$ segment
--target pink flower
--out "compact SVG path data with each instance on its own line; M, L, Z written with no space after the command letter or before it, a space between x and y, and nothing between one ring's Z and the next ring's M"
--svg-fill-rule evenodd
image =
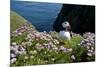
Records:
M10 62L12 63L12 64L16 62L17 59L16 58L12 58Z

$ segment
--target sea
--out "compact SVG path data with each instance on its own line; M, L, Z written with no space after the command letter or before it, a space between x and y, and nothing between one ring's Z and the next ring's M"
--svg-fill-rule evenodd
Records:
M26 19L27 20L34 26L35 26L37 30L41 32L42 31L47 31L48 32L53 30L53 24L61 10L62 6L62 4L58 3L54 3L40 2L35 2L31 1L33 2L25 1L19 1L11 0L10 10L12 10L16 12Z

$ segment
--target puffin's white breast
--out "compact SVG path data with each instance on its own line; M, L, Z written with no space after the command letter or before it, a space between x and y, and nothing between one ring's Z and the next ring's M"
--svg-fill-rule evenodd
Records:
M65 38L70 40L70 32L64 31L60 31L59 34L60 37Z

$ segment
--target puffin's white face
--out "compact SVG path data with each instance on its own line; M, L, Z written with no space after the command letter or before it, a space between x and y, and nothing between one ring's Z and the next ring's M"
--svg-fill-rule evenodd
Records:
M66 21L62 23L62 27L64 28L68 28L66 27L70 26L69 22Z

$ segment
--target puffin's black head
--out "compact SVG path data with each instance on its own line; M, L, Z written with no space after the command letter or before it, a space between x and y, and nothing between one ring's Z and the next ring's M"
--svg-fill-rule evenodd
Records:
M53 24L53 28L56 32L60 32L62 30L70 30L71 32L71 27L68 21L61 21L57 23L55 23Z
M66 21L62 23L62 26L65 30L70 31L71 29L71 27L68 21Z

